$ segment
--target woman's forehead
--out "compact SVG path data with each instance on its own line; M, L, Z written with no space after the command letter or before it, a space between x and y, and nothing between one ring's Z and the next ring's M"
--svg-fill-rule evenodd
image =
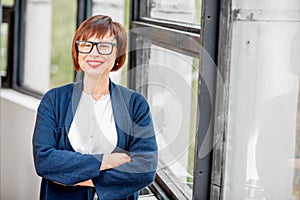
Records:
M109 32L108 32L104 34L100 34L94 33L96 34L87 35L85 38L84 36L80 39L89 40L98 40L109 41L113 41L115 38L115 36Z

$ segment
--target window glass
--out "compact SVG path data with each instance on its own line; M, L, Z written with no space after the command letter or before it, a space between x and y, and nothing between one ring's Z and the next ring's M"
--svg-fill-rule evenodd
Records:
M130 0L116 0L112 1L102 0L93 0L92 14L95 15L101 14L102 15L106 15L110 16L113 20L118 22L122 24L128 32L129 22L129 12ZM126 73L127 67L127 61L122 68L116 72L111 72L110 75L111 79L116 83L126 86L127 85L127 81L121 77Z
M153 18L169 20L174 21L190 23L199 25L200 24L201 14L201 0L184 0L186 1L178 0L148 0L148 4L146 4L150 6L150 15L149 17Z
M141 66L137 66L137 70L143 67L143 80L135 87L146 96L151 107L151 111L158 143L159 151L159 170L167 167L174 174L170 176L175 178L174 182L179 184L179 188L187 188L191 192L193 181L195 135L196 131L197 100L198 66L198 59L183 55L157 46L152 44L150 47L150 54L148 62Z
M0 53L1 63L0 61L1 66L0 70L1 74L1 76L6 76L7 66L7 62L8 56L7 58L8 48L8 24L6 23L1 23L1 38L0 42L1 46Z
M54 0L50 1L46 0L28 0L26 6L26 22L30 22L25 24L25 49L23 86L26 86L40 92L43 92L52 87L73 81L74 72L71 55L72 41L76 25L76 1L70 0L66 0L62 1L58 0Z
M228 122L226 126L226 150L224 188L224 200L241 199L287 199L294 200L299 199L299 169L294 168L294 161L298 161L299 155L299 132L296 136L296 125L300 125L296 122L297 110L297 101L299 78L299 39L295 40L298 33L299 37L299 27L293 23L287 24L283 28L281 23L268 24L264 22L264 28L256 31L258 27L254 24L242 24L237 26L232 39L232 50L230 72L230 80L227 87L229 96L228 109ZM276 48L269 48L272 43L276 43ZM250 55L248 49L256 48ZM251 46L247 46L251 42Z

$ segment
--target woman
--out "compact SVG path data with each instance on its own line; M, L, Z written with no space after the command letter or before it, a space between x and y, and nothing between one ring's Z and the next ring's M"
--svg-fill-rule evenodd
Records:
M154 178L157 165L157 146L148 103L139 93L117 85L110 81L109 76L110 71L116 71L123 66L126 56L127 38L124 27L107 16L97 15L86 19L78 28L73 39L72 56L75 69L84 72L84 77L82 81L66 85L49 90L42 99L38 109L33 139L33 151L35 166L38 175L42 177L40 199L68 199L72 200L93 199L95 196L102 200L117 199L137 199L139 190L150 184Z

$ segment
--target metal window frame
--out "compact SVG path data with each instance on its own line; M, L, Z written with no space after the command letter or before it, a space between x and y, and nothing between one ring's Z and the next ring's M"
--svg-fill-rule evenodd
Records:
M198 158L199 152L204 140L205 136L210 135L213 139L215 127L216 97L217 78L214 70L207 64L211 59L217 64L218 47L220 6L220 0L202 0L202 13L201 28L197 29L195 25L165 20L160 20L147 17L149 12L146 0L131 0L130 30L134 33L130 35L130 49L136 49L137 42L135 40L135 34L144 36L151 39L155 44L172 50L181 53L191 56L200 58L199 82L198 104L200 112L198 116L198 129L196 135L195 157L193 193L192 199L210 199L213 195L211 194L212 180L214 173L219 173L213 171L213 150L203 158ZM150 187L159 199L187 199L187 196L182 196L182 192L179 188L169 187L164 179L168 178L164 172L158 172L155 183ZM200 49L191 47L187 44L175 45L171 43L173 37L177 38L178 34L185 34L199 42L205 51L210 57L202 56L204 52ZM133 69L142 60L136 60L143 54L138 51L131 51L129 58L129 69ZM136 74L130 74L128 82L128 87L135 88L138 77ZM138 28L149 27L156 33L154 35L151 31L143 32L139 31ZM209 78L204 81L201 74L210 74ZM213 94L209 94L207 83L212 89ZM213 126L209 131L207 128L209 123ZM213 146L213 141L209 141ZM157 36L158 31L161 35Z
M217 103L217 95L216 91L218 82L217 76L215 69L212 69L210 63L212 59L214 63L218 63L219 22L220 12L220 0L202 0L202 19L201 23L202 27L200 35L201 35L201 42L204 52L200 55L202 55L200 66L200 73L199 92L198 99L200 112L198 117L199 121L196 143L194 178L193 199L211 199L213 195L211 189L213 185L212 178L217 172L213 171L213 161L214 149L211 150L205 157L201 158L198 157L202 145L206 136L210 136L209 146L213 146L214 136L217 124L215 121ZM204 80L201 74L209 74L210 76ZM212 94L209 93L207 85L210 86ZM207 129L209 122L212 129ZM202 56L207 53L209 56Z
M13 63L12 84L12 88L20 92L36 97L41 97L41 93L40 95L37 91L30 90L26 87L22 87L21 83L23 82L24 76L23 77L24 72L24 68L25 36L25 19L26 5L26 1L19 0L15 0L15 4L14 5L15 9L14 18L14 29L13 36L14 34L13 55L12 61Z
M92 0L77 0L77 27L86 19L92 15Z

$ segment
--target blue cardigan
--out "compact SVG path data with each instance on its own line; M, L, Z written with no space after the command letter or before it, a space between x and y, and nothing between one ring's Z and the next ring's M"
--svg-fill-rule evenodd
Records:
M131 158L131 162L122 165L116 168L99 172L100 170L103 154L94 155L82 154L74 151L68 138L68 133L81 96L83 83L81 81L55 88L48 91L43 97L38 109L34 133L32 141L33 145L33 152L35 168L38 175L42 177L40 199L55 200L93 200L95 189L100 200L138 199L138 191L153 182L157 166L157 145L150 112L148 104L142 95L134 91L115 84L110 81L110 94L118 138L117 146L113 152L126 152ZM71 185L84 181L92 178L95 188L76 186ZM54 183L53 181L65 184L65 186Z

